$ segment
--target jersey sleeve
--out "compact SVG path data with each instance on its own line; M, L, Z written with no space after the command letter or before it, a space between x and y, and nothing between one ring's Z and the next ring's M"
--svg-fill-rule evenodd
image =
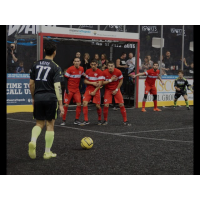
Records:
M98 74L99 74L98 79L99 81L103 81L104 79L103 72L100 70Z
M150 73L150 70L146 70L148 71L144 72L146 76L147 75Z
M85 73L85 77L88 81L88 70L87 69Z
M119 70L118 78L119 80L123 79L123 75L121 71Z
M71 72L70 68L70 66L66 71L64 75L65 77L69 78L70 76L70 70Z
M54 83L58 82L62 82L63 80L63 75L62 71L60 67L56 67L55 69L55 73L53 79Z
M30 79L35 80L35 62L30 70Z

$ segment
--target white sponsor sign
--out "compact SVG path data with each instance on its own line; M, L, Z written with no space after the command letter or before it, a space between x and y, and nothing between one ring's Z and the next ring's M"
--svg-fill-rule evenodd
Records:
M157 79L155 84L157 89L157 101L173 101L174 99L175 92L174 83L175 79L162 79L165 84L166 85L162 86L161 82ZM144 86L145 79L139 79L139 98L138 102L142 102L143 101L145 85ZM191 91L189 90L187 90L188 98L188 100L193 100L193 95ZM150 95L150 92L147 97L147 102L149 102L153 101L153 95ZM188 79L189 84L193 85L193 79ZM184 101L184 99L182 96L177 100L180 101Z

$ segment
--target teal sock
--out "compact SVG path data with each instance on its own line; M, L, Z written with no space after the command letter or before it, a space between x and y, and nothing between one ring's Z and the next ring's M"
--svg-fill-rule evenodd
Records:
M189 107L188 99L186 102L185 100L186 106L187 107Z
M54 131L46 131L45 138L45 143L46 141L45 146L45 153L49 153L53 143L54 137Z
M40 134L42 129L38 126L34 126L32 130L32 132L31 141L36 143L37 139Z

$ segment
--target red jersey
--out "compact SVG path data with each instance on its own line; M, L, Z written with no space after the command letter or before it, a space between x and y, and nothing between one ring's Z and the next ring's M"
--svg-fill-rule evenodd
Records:
M155 82L157 78L160 73L160 70L157 69L155 72L154 69L150 69L148 70L144 73L148 76L147 77L145 81L145 83L146 83L150 85L155 85Z
M66 71L64 76L68 78L68 90L79 90L79 85L81 77L84 73L84 68L80 66L79 67L79 68L74 67L76 66L72 66L68 68L67 71Z
M119 80L123 79L123 77L122 72L118 69L114 68L114 70L111 74L108 70L109 69L107 69L103 71L104 81L109 81L107 80L111 79L112 76L116 76L117 78L117 80L109 83L105 85L105 89L111 90L115 90L117 87L119 83Z
M86 75L86 77L85 77L88 81L93 82L103 81L104 80L103 73L100 69L96 68L98 69L95 71L92 70L92 68L88 69L87 69L85 73ZM95 86L91 85L88 84L86 89L93 90L96 88Z

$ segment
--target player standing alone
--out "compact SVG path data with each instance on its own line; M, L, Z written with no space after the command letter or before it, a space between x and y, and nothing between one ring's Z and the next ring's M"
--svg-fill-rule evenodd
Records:
M108 114L109 104L112 103L112 98L114 95L115 102L119 104L120 110L123 117L123 123L125 126L129 126L132 124L128 123L127 118L126 110L124 106L124 102L122 94L120 90L120 88L123 82L123 77L122 72L118 69L115 68L114 62L110 61L109 63L108 61L108 69L104 70L103 73L104 78L103 85L105 85L104 102L104 111L103 109L104 117L104 121L102 125L106 125L108 124L107 120Z
M48 159L52 157L56 157L56 154L51 152L50 150L52 146L54 138L54 127L55 119L57 119L57 115L58 103L59 101L59 108L61 112L60 114L61 118L64 112L63 108L62 99L61 81L63 76L60 68L53 60L56 54L56 46L53 42L49 42L45 44L44 50L46 54L45 58L42 60L36 61L33 65L32 69L30 71L30 81L29 85L31 93L33 106L33 111L34 119L36 119L36 124L32 130L31 142L29 142L29 149L28 151L30 158L35 159L36 157L36 143L37 139L41 132L44 126L46 120L45 147L45 152L43 156L44 159Z
M91 99L93 96L93 103L97 104L96 105L98 117L98 125L101 125L101 114L102 110L100 105L101 101L100 87L101 87L103 79L104 81L103 72L99 69L97 67L97 62L96 60L92 60L90 63L91 68L86 70L86 73L85 71L86 76L84 82L87 85L85 93L83 97L83 106L84 122L78 125L84 125L89 124L88 119L88 103Z
M187 109L190 110L189 104L188 101L187 92L186 85L188 89L193 93L192 86L188 83L187 78L186 80L183 76L183 72L184 71L180 70L179 69L178 74L179 77L175 80L174 85L174 86L176 90L174 98L174 108L176 108L178 98L182 95L184 97Z
M63 125L67 124L65 122L68 109L68 107L72 98L74 99L77 105L76 110L76 115L75 119L74 124L80 124L79 118L81 113L81 96L79 87L81 76L84 76L84 68L80 66L81 60L80 62L80 58L74 58L74 62L73 60L74 65L68 68L64 76L65 87L64 96L64 114L62 120L64 121L59 125Z
M157 78L161 81L162 85L164 85L164 84L159 74L160 74L160 70L158 70L158 63L156 62L154 62L152 69L150 69L145 72L130 76L133 78L137 77L138 76L142 76L146 75L147 77L145 81L145 92L142 104L142 112L146 112L145 108L145 104L147 99L147 96L149 92L153 95L154 109L154 111L161 111L161 110L157 108L157 90L155 86L155 82Z

